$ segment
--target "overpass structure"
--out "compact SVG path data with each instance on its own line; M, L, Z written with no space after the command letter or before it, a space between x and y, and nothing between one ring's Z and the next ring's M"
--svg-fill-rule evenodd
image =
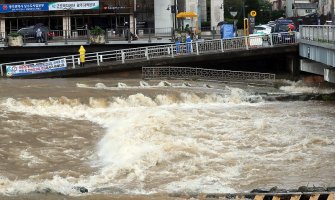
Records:
M307 72L324 76L324 80L326 81L335 83L335 26L327 25L306 25L300 26L299 53L299 54L303 59L300 60L300 70Z
M265 57L269 55L276 55L283 54L291 55L292 63L297 51L297 42L296 35L294 32L284 39L280 36L275 34L267 35L246 36L227 39L205 40L199 40L189 43L171 44L124 49L118 50L89 53L85 54L86 61L84 66L80 65L80 54L65 56L39 59L5 63L0 64L1 73L1 77L45 78L50 77L58 77L81 76L119 70L126 70L145 67L158 66L166 66L181 65L193 63L204 63L210 61L219 61L233 59L240 59L244 57ZM64 67L60 70L53 70L52 62L56 63L61 62Z

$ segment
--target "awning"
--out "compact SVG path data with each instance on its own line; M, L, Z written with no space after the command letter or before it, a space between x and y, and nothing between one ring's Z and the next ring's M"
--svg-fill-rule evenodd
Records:
M176 17L179 18L193 17L197 17L197 14L194 12L182 12L178 13Z

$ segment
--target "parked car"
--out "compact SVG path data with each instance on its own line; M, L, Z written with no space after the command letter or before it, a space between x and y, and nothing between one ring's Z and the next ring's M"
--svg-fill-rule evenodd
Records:
M45 34L47 35L47 39L49 40L53 39L54 35L54 32L50 31L49 27L46 26L40 23L33 26L29 26L24 28L19 29L17 32L21 35L26 39L37 39L36 32L38 29L39 28L41 30L42 34L42 40L45 41Z
M268 34L272 33L272 29L271 26L265 25L258 25L256 26L255 26L254 30L254 34Z
M274 44L291 43L295 41L295 34L290 31L289 29L290 25L292 25L294 24L292 20L286 19L279 19L275 21L274 31L272 35L272 41Z

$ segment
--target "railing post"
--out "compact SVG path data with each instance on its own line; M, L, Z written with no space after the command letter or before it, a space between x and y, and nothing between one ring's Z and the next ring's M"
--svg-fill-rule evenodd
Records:
M121 55L122 63L125 63L125 54L123 50L121 50Z
M99 53L96 53L97 65L100 66L99 55Z
M249 40L248 36L244 36L245 40L246 51L247 50L249 50L248 38Z
M169 56L171 54L170 47L167 47L167 52Z
M146 47L145 50L145 56L147 60L151 59L149 58L148 47Z
M224 52L223 39L220 40L221 44L221 51Z
M171 57L174 58L174 55L173 44L170 45L171 51Z
M105 35L105 43L108 44L108 30L106 28Z
M48 36L47 32L44 32L45 44L46 45L48 45Z
M273 44L273 34L270 33L269 35L270 39L269 37L270 41L270 45L272 48Z
M148 29L149 34L149 38L148 42L151 43L151 28Z
M196 54L199 55L199 43L200 42L196 41Z
M3 65L0 65L1 77L5 76L4 75L3 69Z
M72 66L73 64L72 68L74 69L75 67L75 59L73 54L72 56Z
M90 30L87 30L87 44L90 44Z
M65 30L65 44L68 44L68 30Z

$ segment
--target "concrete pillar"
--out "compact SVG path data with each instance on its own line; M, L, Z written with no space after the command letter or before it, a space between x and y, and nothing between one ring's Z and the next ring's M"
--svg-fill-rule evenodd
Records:
M223 0L211 0L211 29L213 29L213 27L217 30L219 30L219 27L217 27L218 22L223 21L224 21L224 9L222 9L220 8L223 2Z
M327 68L329 69L324 69L324 80L332 83L335 83L335 69L333 68Z
M0 19L0 37L4 38L6 34L5 31L6 33L5 20L6 19L1 18Z
M67 36L69 37L71 34L71 20L70 16L64 16L63 19L63 37L65 38Z
M189 0L185 2L186 11L189 12L193 12L197 13L198 16L200 15L198 8L198 0ZM189 24L193 31L197 30L198 24L198 17L195 17L194 18L190 18L190 20L188 24Z
M207 21L207 6L206 2L208 1L205 0L199 0L199 2L201 9L201 21Z
M154 11L155 27L156 31L155 32L165 31L166 33L166 30L162 30L168 28L170 31L173 26L174 15L171 12L171 5L174 5L173 1L171 0L164 1L160 0L154 0ZM169 10L166 9L169 7Z
M286 17L292 17L293 15L293 11L292 6L293 4L293 0L286 0Z
M287 57L288 63L288 69L293 78L297 78L299 76L300 72L300 66L299 59L295 56L289 56Z

